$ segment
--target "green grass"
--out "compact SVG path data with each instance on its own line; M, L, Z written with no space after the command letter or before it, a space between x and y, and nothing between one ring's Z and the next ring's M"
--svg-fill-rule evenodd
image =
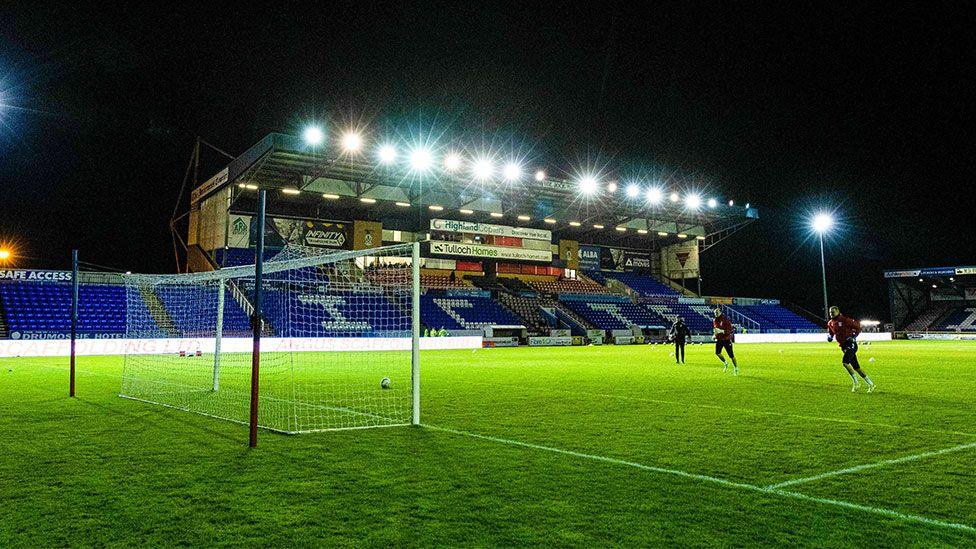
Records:
M708 346L689 347L689 364L676 367L662 346L507 349L423 353L423 422L467 434L431 428L388 428L289 436L263 432L258 449L246 449L247 429L237 424L120 398L122 360L116 357L81 357L78 367L78 398L66 398L67 373L64 359L0 359L0 546L128 545L437 545L710 546L783 545L834 546L975 545L976 534L976 447L832 476L788 486L785 494L762 487L853 467L976 442L976 345L959 342L895 342L861 347L862 363L881 389L873 394L853 394L834 345L738 345L742 376L726 376Z

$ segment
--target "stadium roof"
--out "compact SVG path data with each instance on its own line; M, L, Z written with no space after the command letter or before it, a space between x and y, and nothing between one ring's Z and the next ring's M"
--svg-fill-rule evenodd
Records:
M759 218L757 209L699 194L688 183L680 181L657 183L628 182L624 184L594 175L582 175L569 179L528 172L527 168L456 153L419 147L396 150L392 144L374 151L346 152L339 146L313 146L300 137L272 132L191 193L192 205L230 185L245 205L258 188L278 191L294 201L305 201L317 212L324 208L363 218L406 217L406 208L419 209L416 218L439 217L543 227L568 237L584 240L617 242L624 240L700 237L705 249Z

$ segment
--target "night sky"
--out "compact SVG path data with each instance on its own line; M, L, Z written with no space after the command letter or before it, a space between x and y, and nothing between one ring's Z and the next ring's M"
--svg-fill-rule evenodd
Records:
M90 8L21 2L21 8L0 7L0 220L0 241L16 241L20 267L65 268L72 247L88 262L122 270L168 272L174 269L168 225L195 135L236 155L271 131L294 132L311 117L369 124L370 132L424 126L487 141L524 143L554 174L586 162L683 173L709 184L715 194L759 207L761 220L703 255L704 294L782 298L816 311L821 306L819 254L805 220L817 208L835 209L844 225L830 236L827 249L831 301L862 317L889 318L882 268L976 263L973 103L976 22L960 3L957 12L932 2L913 7L830 8L819 3L781 8L652 3L645 7L595 2L574 6L531 2L421 3L264 3L264 11L247 12L241 2L224 8L119 6ZM213 154L203 168L205 178L226 162Z

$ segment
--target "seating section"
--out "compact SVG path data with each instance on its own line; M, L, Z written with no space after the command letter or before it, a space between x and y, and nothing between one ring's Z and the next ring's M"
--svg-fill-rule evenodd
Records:
M678 292L669 287L650 275L634 272L621 272L619 273L606 273L604 276L618 281L624 284L642 296L679 296Z
M531 285L541 292L549 294L571 293L578 294L607 294L611 293L607 288L591 281L579 279L557 279L550 281L534 281Z
M0 301L6 314L7 329L11 333L60 334L70 334L71 284L65 283L2 282L0 286ZM146 327L147 331L155 331L159 329L152 320L141 297L134 291L117 284L80 284L79 289L79 311L78 332L85 335L104 334L122 335L126 333L127 323L127 301L131 299L134 324Z
M632 326L643 328L664 328L670 324L661 316L645 306L626 302L594 302L575 300L567 300L562 302L567 307L597 328L607 330L619 330L628 329Z
M425 294L422 298L421 320L427 327L440 329L438 322L444 322L444 327L451 329L445 318L439 315L436 311L425 320L424 315L425 308L423 302L428 301L427 309L429 313L432 305L445 314L454 321L453 329L479 329L490 326L519 326L525 323L489 297L473 296L458 297L454 296Z
M823 329L809 320L780 305L762 304L758 305L733 305L734 310L759 323L761 330L785 329L792 331L817 331Z
M672 324L679 316L684 319L685 323L693 333L704 334L711 334L713 326L711 318L700 311L696 310L687 304L681 303L670 303L668 304L647 304L647 307L665 319Z
M468 289L473 287L466 278L453 273L455 277L451 276L452 272L445 273L439 272L433 272L421 270L421 287L427 289ZM409 284L411 280L411 272L409 268L401 267L382 267L378 268L367 268L366 277L371 281L380 285L396 285Z
M172 323L178 335L186 337L203 336L211 336L216 328L217 308L217 296L213 289L199 286L170 286L157 288L156 293ZM250 322L248 316L235 300L229 291L225 291L223 319L223 336L242 336L250 332Z
M976 306L965 306L955 308L939 321L932 326L932 330L943 331L955 331L976 332Z
M299 292L282 289L269 289L265 291L264 312L277 337L378 337L394 335L402 336L410 331L410 317L381 292L317 292L313 291Z

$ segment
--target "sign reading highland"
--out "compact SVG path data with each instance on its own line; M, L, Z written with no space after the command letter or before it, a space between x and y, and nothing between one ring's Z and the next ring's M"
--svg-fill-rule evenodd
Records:
M430 241L430 254L475 257L504 260L552 262L552 250L538 250L521 248L507 247L440 241Z
M521 238L535 240L551 241L551 231L540 229L505 226L473 222L439 219L431 219L430 224L431 230L449 232Z

